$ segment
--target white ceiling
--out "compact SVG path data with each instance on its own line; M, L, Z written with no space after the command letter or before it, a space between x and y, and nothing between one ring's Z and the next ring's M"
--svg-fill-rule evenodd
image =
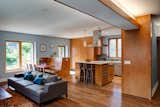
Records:
M117 3L115 4L119 4L119 7L123 8L133 15L133 16L138 17L136 16L141 16L149 14L160 15L160 0L112 0L112 1Z
M10 31L17 32L43 35L61 37L71 38L85 36L92 35L92 32L100 27L101 29L106 28L104 29L112 27L111 25L105 23L85 14L79 12L68 7L58 3L52 0L0 0L0 30Z
M105 32L102 34L107 35L112 35L120 33L120 30L110 25L105 23L85 14L81 13L66 6L60 4L52 0L0 0L0 30L17 32L33 34L52 36L61 37L72 38L85 36L92 35L92 31L97 29L100 27L101 29L105 28ZM160 0L113 0L117 2L119 2L121 6L125 8L128 11L135 16L139 16L152 13L153 14L159 14L160 12ZM111 30L111 28L115 29L116 30Z

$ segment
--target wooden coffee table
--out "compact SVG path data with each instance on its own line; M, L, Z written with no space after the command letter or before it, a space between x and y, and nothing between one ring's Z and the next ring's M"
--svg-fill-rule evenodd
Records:
M0 101L2 101L4 105L4 107L7 107L8 105L8 99L9 99L13 96L10 94L4 89L0 87Z

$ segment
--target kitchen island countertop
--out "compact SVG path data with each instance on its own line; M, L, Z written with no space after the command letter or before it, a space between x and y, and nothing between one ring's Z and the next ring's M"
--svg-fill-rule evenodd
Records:
M93 64L101 65L106 64L112 64L121 63L121 61L79 61L75 63L80 63Z

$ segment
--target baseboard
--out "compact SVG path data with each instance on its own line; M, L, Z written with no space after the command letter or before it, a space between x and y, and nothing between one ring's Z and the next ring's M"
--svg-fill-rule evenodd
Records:
M159 82L157 81L152 90L152 97L153 97L155 93L158 88L159 84Z

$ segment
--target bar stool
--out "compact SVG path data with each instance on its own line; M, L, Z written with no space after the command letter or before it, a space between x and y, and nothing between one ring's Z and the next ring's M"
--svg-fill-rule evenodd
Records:
M81 63L79 64L80 66L80 82L81 82L85 83L86 81L86 69L85 64Z
M94 84L94 65L92 64L87 64L86 78L87 82L87 83L91 83Z

